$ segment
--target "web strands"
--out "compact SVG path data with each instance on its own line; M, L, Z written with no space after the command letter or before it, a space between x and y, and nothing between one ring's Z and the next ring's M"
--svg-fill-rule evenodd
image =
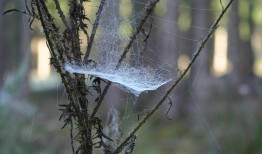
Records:
M86 64L69 63L65 63L65 68L68 72L73 73L86 74L96 76L110 81L114 83L122 89L128 92L130 92L137 96L143 92L146 91L155 90L169 81L169 80L165 78L162 74L157 74L156 70L152 69L153 68L147 67L135 68L128 65L123 65L119 67L121 68L115 69L114 64L113 66L109 64L108 66L98 64L96 67Z
M119 18L116 16L118 8L117 9L117 4L115 0L111 0L113 1L107 1L105 5L102 13L100 19L99 26L101 30L102 31L95 36L98 36L97 41L94 43L96 55L93 59L99 64L106 65L110 63L110 64L117 65L117 63L120 57L121 45L123 45L123 43L121 43L119 38L120 38L119 26L120 22Z
M112 4L106 4L106 5L102 13L99 27L101 27L101 33L96 35L100 36L94 44L96 55L92 59L96 62L96 66L92 63L87 64L76 62L67 62L64 67L67 72L73 73L77 73L96 76L110 81L123 90L131 93L137 96L143 92L148 91L155 90L166 83L171 80L165 78L165 71L160 69L155 69L148 66L146 67L142 64L135 67L129 64L127 60L123 61L118 69L116 69L117 64L121 54L120 53L124 48L129 41L129 37L122 37L119 28L120 22L123 21L127 22L131 24L136 22L133 22L128 19L120 19L114 14L112 10L118 10L117 8L111 9L117 6L113 4L117 3L112 0ZM130 59L135 56L135 57L139 57L141 55L138 55L141 46L138 40L135 45L136 49L132 49L128 52L131 52L126 59Z

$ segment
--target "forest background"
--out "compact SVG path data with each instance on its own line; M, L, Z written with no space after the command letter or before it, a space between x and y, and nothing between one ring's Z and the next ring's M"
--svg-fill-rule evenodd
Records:
M134 153L183 153L187 154L194 153L216 153L220 150L224 153L262 153L262 117L261 112L262 100L262 2L258 0L249 1L243 0L237 0L233 5L226 17L220 25L215 34L209 41L207 46L190 72L176 90L173 97L171 111L167 112L169 107L168 103L159 111L140 133L142 137L138 141ZM61 113L58 110L58 104L66 101L65 93L59 77L50 65L49 55L39 21L34 21L32 32L28 27L28 18L24 15L14 13L0 16L0 153L70 153L71 149L68 134L68 129L60 130L64 123L57 121ZM153 14L153 26L148 45L156 51L157 57L150 55L153 60L164 59L165 63L177 64L178 69L183 70L197 47L198 43L192 43L190 39L199 40L205 36L207 30L221 11L219 0L192 0L180 1L163 0L158 5ZM153 94L142 94L135 104L131 103L127 105L122 99L113 98L127 98L127 94L113 86L104 103L103 111L107 111L109 107L108 102L114 102L116 108L123 114L128 105L128 115L136 119L138 114L154 100L158 98ZM119 0L119 16L130 10L130 14L144 5L129 0ZM20 0L0 0L0 7L1 13L8 9L15 8L25 8L24 2ZM98 2L91 2L86 11L92 22ZM48 7L56 9L54 4L50 2ZM61 2L63 9L68 8L67 4ZM101 112L101 117L107 117L106 112ZM147 2L140 0L142 4ZM125 127L129 127L127 123Z

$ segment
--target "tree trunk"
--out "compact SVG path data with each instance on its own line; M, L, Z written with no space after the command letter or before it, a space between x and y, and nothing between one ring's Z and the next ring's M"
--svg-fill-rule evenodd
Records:
M199 57L195 64L192 68L190 75L191 85L192 91L193 89L193 94L197 99L200 102L208 102L211 96L211 82L212 84L210 73L211 68L213 59L213 39L210 39L206 46L205 47L204 51ZM211 26L212 17L209 11L196 9L192 9L192 26L207 28ZM192 33L192 38L195 39L200 40L204 38L207 34L208 32L205 30L200 29L196 28L193 28ZM209 8L211 2L208 0L199 0L197 1L192 1L192 7L195 8ZM199 44L194 42L192 50L192 56L199 46Z
M241 85L245 84L252 75L253 56L250 39L249 38L245 39L248 41L245 41L241 40L240 36L239 25L240 21L239 10L239 1L236 1L236 2L232 4L229 21L228 36L228 49L229 59L231 62L232 66L232 70L229 75L229 80L230 86L235 94L243 94L247 92L247 91L240 87ZM252 22L250 19L248 22L250 28L250 32L252 32Z
M244 82L248 82L246 81L250 79L249 78L254 76L253 69L254 59L253 50L251 44L251 37L253 33L254 29L254 25L253 21L251 17L252 15L253 7L252 2L249 2L248 5L249 5L248 12L248 19L244 19L248 26L249 35L245 38L242 38L244 39L240 41L242 42L241 44L243 47L243 52L239 52L243 55L241 55L242 60L241 61L243 68L241 72L242 73L243 81ZM241 30L240 28L239 30Z
M5 29L5 22L6 16L0 15L0 58L1 56L0 65L0 87L2 87L4 78L6 71L6 64L8 59L6 58L7 56L6 48L7 46L6 47L7 42L6 42L7 40L7 36L6 32L7 32ZM5 0L1 0L0 3L0 10L4 10L5 6Z
M242 82L241 79L240 74L241 68L237 66L241 63L240 56L240 36L238 28L239 24L238 6L238 2L237 0L234 4L233 2L231 9L229 17L228 36L228 55L230 62L231 60L232 67L232 71L229 76L229 81L230 79L231 87L235 90L233 91L237 90L238 85Z
M22 98L26 96L29 90L28 82L29 68L29 61L30 63L29 57L30 53L29 48L30 40L29 36L30 36L26 15L14 13L15 12L11 13L13 12L4 15L0 15L0 55L1 59L0 64L0 87L3 83L4 77L9 73L14 73L15 77L14 81L17 85L16 92L18 92L18 96ZM0 10L6 11L11 8L4 7L11 3L15 3L6 0L2 0L0 3ZM16 3L16 8L20 8L24 5L23 1L20 1Z
M23 60L19 63L25 63L25 67L22 78L22 84L21 97L27 97L29 93L30 89L29 87L29 83L30 65L30 58L31 54L30 49L30 36L29 25L27 22L28 18L24 15L22 15L20 19L21 24L20 29L21 27L20 33L21 31L20 38L20 48L21 56ZM23 3L22 1L21 3Z

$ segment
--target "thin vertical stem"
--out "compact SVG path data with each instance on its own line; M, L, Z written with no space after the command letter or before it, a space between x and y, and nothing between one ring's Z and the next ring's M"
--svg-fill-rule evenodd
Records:
M99 22L103 9L103 8L105 4L106 0L101 0L101 1L97 14L96 12L96 17L95 21L93 25L92 31L89 41L88 39L88 44L86 52L84 58L84 62L87 62L91 51L95 35L96 35L97 27L98 29Z

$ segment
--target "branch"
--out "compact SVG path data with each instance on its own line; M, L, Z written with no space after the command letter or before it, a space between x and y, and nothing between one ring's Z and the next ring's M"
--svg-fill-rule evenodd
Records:
M67 28L68 29L70 29L70 27L67 21L66 20L65 15L64 15L59 3L58 0L54 0L56 6L56 10L57 9L61 19L62 19L62 20L64 24Z
M132 46L133 42L136 40L136 36L141 32L142 28L148 17L152 12L154 9L156 5L159 1L160 0L152 0L148 2L145 8L146 9L145 13L146 12L142 19L141 18L140 22L136 28L136 29L135 33L131 37L129 42L120 58L116 67L117 68L119 68L123 60L126 56L127 53Z
M193 57L187 67L180 76L162 98L152 110L146 115L144 117L139 123L128 136L118 147L113 153L114 154L120 153L126 144L132 137L145 123L158 109L168 97L169 95L173 90L180 82L184 77L189 70L195 62L197 58L206 44L210 37L214 32L218 26L219 23L222 18L234 0L230 0L230 1L222 12L213 24L210 31L199 46Z
M81 60L81 55L82 55L81 51L80 46L79 31L78 33L79 26L78 24L79 14L81 17L81 13L79 13L79 5L77 0L69 0L69 16L70 14L69 22L71 27L70 32L72 38L70 39L71 45L71 52L73 53L73 57L79 61Z
M95 21L93 25L91 36L90 37L90 41L89 39L87 48L84 58L84 62L87 62L90 54L94 39L95 35L96 35L96 31L98 27L99 22L102 12L103 8L105 4L106 0L101 0L101 1L97 14L96 12L96 17Z
M8 13L12 12L16 12L27 15L31 17L33 16L28 12L24 10L15 9L11 9L6 11L1 15L9 14Z
M54 53L55 49L53 42L51 38L52 37L49 31L48 30L44 17L46 15L42 14L41 7L43 7L39 1L37 0L36 3L37 9L39 14L39 18L42 24L44 32L46 36L47 41L50 48L50 51L52 55L53 61L53 66L56 68L60 75L63 83L64 83L66 90L69 96L70 101L74 103L74 105L76 101L72 95L70 91L71 91L67 80L66 77L70 76L64 73L61 66L58 62L59 62L58 58L55 52Z
M109 81L103 91L96 106L93 111L91 115L91 119L94 117L98 110L105 96L106 95L109 88L111 84L111 82Z

